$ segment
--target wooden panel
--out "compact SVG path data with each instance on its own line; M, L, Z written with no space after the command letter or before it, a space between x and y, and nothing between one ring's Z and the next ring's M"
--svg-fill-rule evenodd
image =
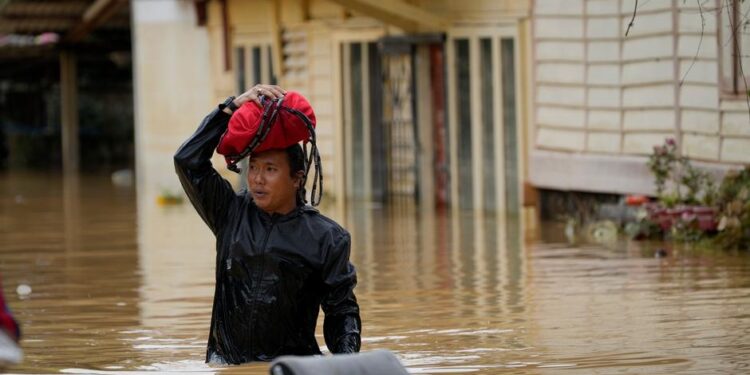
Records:
M618 38L622 34L618 17L608 17L606 18L592 18L587 20L586 33L586 38L590 40Z
M721 152L721 160L724 161L731 162L750 163L750 146L750 139L746 138L742 139L724 139L723 142Z
M672 109L656 110L627 110L624 112L623 123L623 129L628 131L635 130L669 130L674 129L675 118L675 114Z
M620 15L617 2L609 0L588 0L586 3L586 11L587 15L591 16L600 15Z
M654 13L645 13L645 12L637 14L636 19L628 34L628 39L636 38L647 35L670 33L672 32L672 19L673 15L671 10ZM632 18L632 14L630 13L620 18L619 30L626 30Z
M586 79L589 86L603 85L619 87L620 81L620 64L607 64L605 65L592 65L588 66Z
M628 87L624 89L623 96L623 107L670 107L676 104L674 88L673 83L667 83L669 84L644 86L636 87Z
M578 62L584 59L584 43L575 41L576 42L562 41L551 41L547 42L540 42L535 45L535 52L537 61L550 60L568 60L574 62Z
M624 136L623 151L627 153L647 155L652 153L654 146L662 145L667 138L674 138L674 133L671 132L667 133L626 133Z
M539 0L535 2L534 14L539 15L578 15L582 13L584 8L582 0Z
M674 42L672 35L666 35L664 36L658 36L636 39L626 39L623 41L622 60L638 60L645 59L666 58L671 59Z
M584 24L580 19L558 18L536 18L534 21L534 28L535 36L541 39L545 38L556 39L583 39L583 34Z
M706 86L701 86L689 84L685 84L680 89L680 105L686 107L697 108L714 109L718 107L719 103L719 91L718 86L714 85Z
M686 131L710 134L718 134L720 126L719 113L716 109L707 111L697 110L683 110L681 115L682 121L682 130ZM743 125L750 130L750 126L746 126L748 121L748 117L747 113L743 113ZM750 131L748 131L748 135L750 135Z
M747 110L744 112L725 112L722 116L722 134L726 136L743 136L750 137L750 122Z
M556 104L584 106L585 89L581 87L557 86L551 85L540 85L537 89L537 103L544 104Z
M542 82L574 83L583 83L585 69L584 64L576 63L541 63L536 66L537 81Z
M682 138L682 151L683 155L691 158L695 158L703 160L714 161L719 159L719 148L720 138L717 136L713 136L690 134L684 134Z
M589 129L608 130L620 130L621 118L621 111L617 110L590 110L588 114L587 124Z
M620 43L615 41L607 41L603 42L587 42L587 60L590 62L620 62Z
M537 135L537 145L544 148L577 151L581 151L584 149L585 139L585 132L581 131L574 131L553 129L543 128L539 128Z
M585 123L585 109L575 109L538 105L536 113L537 122L540 124L573 128L583 128Z
M594 152L612 153L616 154L620 152L621 138L621 134L618 132L590 132L587 136L587 150Z
M674 78L674 62L669 60L664 60L660 61L651 61L623 64L622 69L622 84L637 84L656 83L668 81L672 81Z
M590 109L603 108L615 108L619 107L621 99L621 90L618 88L589 88L587 98L587 104Z

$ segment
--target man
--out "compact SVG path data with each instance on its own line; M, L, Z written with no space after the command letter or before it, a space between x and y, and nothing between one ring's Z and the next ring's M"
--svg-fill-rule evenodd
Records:
M314 335L319 310L322 305L325 314L324 335L328 349L333 353L359 352L361 324L358 305L353 290L356 284L356 271L349 261L350 237L348 232L312 207L304 204L305 157L300 144L254 152L250 155L247 179L248 191L235 192L211 165L210 159L219 142L233 142L226 131L233 111L257 110L261 103L260 95L271 101L283 98L287 93L277 86L258 85L236 98L231 97L205 118L194 135L181 146L174 157L177 173L185 191L197 211L216 236L216 284L206 362L236 364L253 361L269 361L281 355L312 355L321 353ZM280 124L274 124L270 130L281 129Z

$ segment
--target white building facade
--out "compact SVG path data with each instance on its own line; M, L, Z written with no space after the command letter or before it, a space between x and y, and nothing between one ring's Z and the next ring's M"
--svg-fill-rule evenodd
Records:
M531 126L529 179L535 187L568 190L616 193L653 193L653 181L644 163L654 146L663 144L665 139L672 138L678 142L682 154L710 169L724 170L750 163L750 106L740 66L750 69L750 59L735 60L733 56L750 55L750 36L743 26L750 4L729 0L704 0L692 1L670 0L640 1L634 17L635 0L536 0L533 6L532 47L534 65L532 75L533 105Z

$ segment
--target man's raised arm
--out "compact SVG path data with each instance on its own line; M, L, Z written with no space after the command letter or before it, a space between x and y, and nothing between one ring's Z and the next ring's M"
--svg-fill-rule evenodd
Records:
M215 234L221 225L230 204L235 194L229 182L222 178L212 166L210 159L221 138L227 127L230 115L218 108L204 118L198 129L188 140L183 143L174 156L174 161L177 174L184 189L195 209Z

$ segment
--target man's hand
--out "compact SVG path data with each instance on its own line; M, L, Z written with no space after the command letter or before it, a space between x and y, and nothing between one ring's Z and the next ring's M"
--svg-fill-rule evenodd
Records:
M269 99L275 99L283 97L287 92L280 87L275 85L257 84L244 93L238 96L234 99L234 103L239 107L251 100L261 107L261 103L259 97L262 95Z

